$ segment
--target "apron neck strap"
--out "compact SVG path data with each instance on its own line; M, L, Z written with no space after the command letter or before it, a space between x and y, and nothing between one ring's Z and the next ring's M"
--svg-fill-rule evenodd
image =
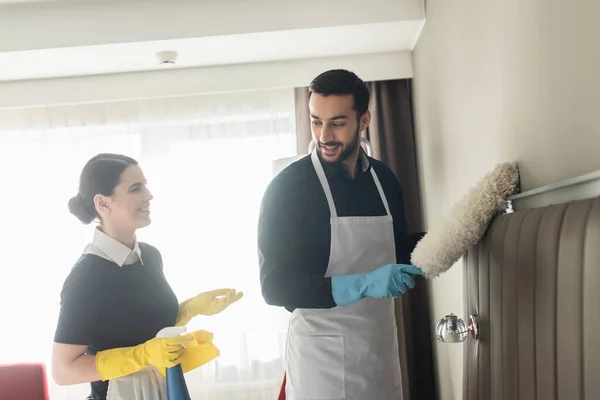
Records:
M311 155L311 160L326 196L328 204L330 209L330 213L332 218L337 217L337 213L331 190L325 174L325 172L317 154L316 148ZM370 171L388 216L391 216L391 214L387 200L381 184L373 168L371 166Z
M311 154L311 158L313 165L321 184L326 196L330 211L331 218L337 218L337 213L333 199L332 193L329 185L322 165L317 154L316 148Z
M388 216L392 216L389 208L388 202L386 197L379 179L378 178L373 168L371 166L370 171L372 176L379 193L387 214Z

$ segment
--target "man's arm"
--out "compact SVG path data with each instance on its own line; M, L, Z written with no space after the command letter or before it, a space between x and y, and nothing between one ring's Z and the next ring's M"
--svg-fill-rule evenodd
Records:
M417 244L426 233L420 232L416 233L409 234L407 233L401 234L397 234L398 240L397 238L396 244L397 262L400 264L406 264L411 265L411 255Z
M416 245L425 234L424 232L408 233L404 203L403 193L397 178L393 172L389 170L390 175L388 182L390 189L389 191L391 199L387 199L394 219L394 230L396 250L396 255L397 263L402 264L411 264L411 255Z
M295 189L291 181L294 177L278 176L267 189L261 205L258 228L258 249L260 269L260 280L264 299L269 305L281 306L291 310L298 308L331 308L336 306L332 293L331 279L324 276L327 268L327 261L313 260L308 234L302 217L308 213L307 206L299 195L302 188Z

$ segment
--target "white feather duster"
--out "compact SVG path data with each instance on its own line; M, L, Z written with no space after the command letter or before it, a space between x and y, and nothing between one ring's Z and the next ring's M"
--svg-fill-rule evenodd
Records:
M519 189L519 171L516 163L504 163L498 165L493 171L485 176L458 202L451 209L448 216L442 221L431 229L418 243L411 255L411 263L423 270L427 278L436 277L448 270L473 246L481 239L493 217L505 210L507 198L517 193Z

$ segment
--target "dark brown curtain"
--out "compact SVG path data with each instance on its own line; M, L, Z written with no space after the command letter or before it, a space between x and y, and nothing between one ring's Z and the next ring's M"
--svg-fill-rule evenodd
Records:
M411 80L391 80L367 83L371 93L370 107L372 118L366 135L373 147L373 156L387 164L397 176L404 194L405 211L409 233L422 232L422 214L418 175L417 155L413 120ZM430 310L428 292L428 282L424 279L419 279L414 289L410 290L396 301L396 316L398 328L400 357L403 374L404 400L433 400L437 398L435 391L432 343L432 328L430 322Z
M397 176L404 194L405 210L409 233L422 232L422 218L414 128L410 80L391 80L367 83L371 93L370 109L372 116L371 123L365 134L373 147L373 157L386 163ZM399 339L399 355L401 364L404 400L435 400L437 396L435 390L432 344L431 340L433 331L430 322L430 308L428 294L428 282L424 279L418 279L416 286L396 301L396 315ZM307 88L296 88L295 92L296 100L296 118L299 153L305 155L311 138Z

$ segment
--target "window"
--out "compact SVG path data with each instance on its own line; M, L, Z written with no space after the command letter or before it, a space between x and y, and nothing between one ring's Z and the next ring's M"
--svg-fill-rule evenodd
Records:
M59 296L63 280L92 236L93 226L83 226L68 213L67 200L76 194L79 174L85 162L99 152L123 153L139 160L155 197L152 203L153 224L138 233L139 239L155 245L162 252L167 278L181 301L203 291L230 286L245 293L244 299L220 315L196 318L188 326L189 330L204 329L215 332L215 341L223 354L215 361L185 376L193 399L255 399L275 398L282 378L284 348L288 317L287 311L265 305L260 292L256 243L256 229L261 197L271 178L271 160L296 155L293 90L220 94L172 99L156 99L108 104L66 106L34 110L9 110L0 113L0 172L4 192L0 199L0 238L4 252L0 284L3 325L14 329L0 329L0 363L42 361L50 367L52 341L59 308ZM83 399L90 389L88 384L65 388L55 387L50 378L52 399Z

